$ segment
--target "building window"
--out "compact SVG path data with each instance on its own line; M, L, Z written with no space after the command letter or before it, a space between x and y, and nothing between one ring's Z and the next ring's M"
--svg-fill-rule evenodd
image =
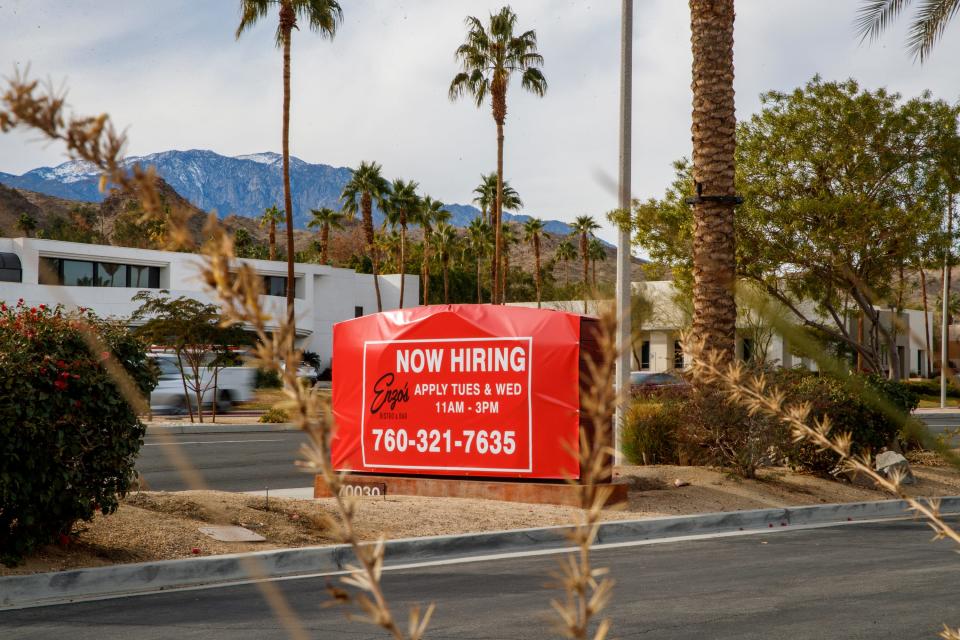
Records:
M680 341L674 341L674 367L677 369L684 369L684 355Z
M15 253L0 252L0 282L14 282L18 283L22 281L22 271L19 257Z
M751 362L754 357L754 343L752 339L748 338L742 338L742 358L744 362Z
M646 370L650 369L650 341L648 340L643 341L641 346L640 361L639 365L641 370Z
M129 265L118 263L86 261L58 258L41 257L39 265L39 283L46 285L113 287L150 288L159 288L160 267L152 266Z
M286 288L287 278L283 276L263 275L263 290L265 295L284 297L286 296Z
M357 318L361 317L364 315L362 306L355 306L355 312L354 310L355 316L353 317Z

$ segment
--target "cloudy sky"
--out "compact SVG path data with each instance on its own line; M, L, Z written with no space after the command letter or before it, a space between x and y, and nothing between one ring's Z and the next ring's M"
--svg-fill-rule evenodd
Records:
M130 135L129 153L139 155L170 149L210 149L228 156L280 149L281 58L273 43L275 17L235 41L238 0L72 0L0 0L0 73L7 75L29 63L33 74L68 86L71 104L82 113L107 111ZM294 35L291 153L309 162L353 167L362 160L380 160L389 176L418 180L426 192L446 202L468 202L481 173L495 168L495 130L488 108L478 110L468 101L450 103L445 94L456 68L452 54L464 35L463 18L500 8L493 0L341 0L346 17L333 43L305 30ZM522 28L536 28L550 88L543 100L524 94L516 84L511 88L506 135L506 173L532 215L567 220L584 213L600 216L616 205L616 196L602 176L616 176L620 2L616 0L512 0ZM869 87L885 86L911 97L925 89L951 102L960 98L960 22L952 27L930 61L921 67L904 51L904 25L873 44L859 45L852 26L860 0L737 0L735 63L738 116L744 118L757 110L760 91L793 88L818 73L829 79L856 78ZM636 197L659 195L671 178L670 161L690 153L690 62L688 10L685 0L637 0L635 12L633 190ZM0 171L16 173L64 161L62 149L37 142L35 134L0 135ZM608 227L601 235L614 238Z

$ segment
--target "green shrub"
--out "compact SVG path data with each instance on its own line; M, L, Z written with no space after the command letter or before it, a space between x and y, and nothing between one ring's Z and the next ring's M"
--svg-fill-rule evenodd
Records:
M682 419L680 403L671 398L635 398L624 415L621 435L622 439L622 451L627 460L634 464L679 464L678 430Z
M902 383L906 388L918 395L935 396L940 397L940 383L939 379L925 379L923 380L909 380ZM960 386L951 382L948 378L948 382L946 390L948 397L955 398L960 398Z
M259 422L264 423L285 423L289 422L289 417L287 412L283 409L274 407L265 412L259 419Z
M278 388L282 387L282 382L277 371L257 368L255 379L255 388Z
M873 375L865 376L853 375L844 379L825 374L821 375L793 370L781 372L774 376L773 382L785 392L787 403L809 402L811 420L829 416L833 434L848 433L851 438L851 450L854 455L868 451L877 452L897 440L907 416L917 405L917 397L905 384ZM787 450L787 459L793 466L820 473L833 471L837 463L837 456L830 452L820 451L813 445L802 443Z
M140 391L147 395L156 383L156 372L149 362L145 345L132 336L122 324L97 320L92 314L69 313L41 306L28 308L21 301L13 308L0 304L0 562L13 566L38 547L70 535L76 521L91 519L96 511L112 514L130 486L145 427L103 366L107 353L92 353L83 335L88 326L133 379Z

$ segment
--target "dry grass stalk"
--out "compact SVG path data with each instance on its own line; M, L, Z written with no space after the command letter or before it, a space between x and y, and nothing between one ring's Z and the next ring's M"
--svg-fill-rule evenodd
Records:
M352 602L367 614L366 619L384 628L395 638L421 639L433 612L432 604L424 613L415 607L410 614L406 637L394 620L380 586L384 547L382 540L375 545L361 545L353 524L354 502L339 496L340 478L329 464L330 411L315 390L308 388L297 379L295 367L281 367L279 362L298 362L301 354L294 347L295 325L285 321L272 331L266 329L271 317L263 311L259 302L261 280L247 264L235 265L232 239L212 215L207 228L210 240L204 248L205 263L202 274L207 284L222 299L227 323L242 323L259 337L253 359L258 365L281 373L294 419L309 434L311 442L305 451L307 467L319 469L335 494L340 517L327 522L344 543L352 545L360 564L343 582L360 590L359 596L332 587L335 602ZM160 218L166 223L169 236L168 248L183 248L192 242L185 225L187 212L181 210L163 211L153 169L136 166L129 171L123 167L124 135L116 132L108 116L78 117L66 114L65 92L59 92L49 85L42 91L38 82L17 73L1 98L0 131L7 132L18 127L38 130L51 140L64 143L71 159L87 161L102 171L101 190L110 185L134 196L140 201L145 213L141 223ZM264 596L290 636L299 640L308 637L289 604L273 583L257 582ZM146 406L119 363L108 361L107 368L134 407ZM193 489L204 489L203 481L180 455L178 465ZM91 350L97 353L103 352L95 335L89 329L86 333ZM253 561L247 568L252 577L264 577L262 566Z
M934 533L934 540L948 539L960 547L960 534L943 519L937 499L918 500L906 494L902 487L902 476L895 472L888 477L874 469L871 453L853 455L851 451L851 439L848 433L831 434L831 424L828 416L809 423L810 406L806 404L786 404L783 391L769 385L764 374L750 374L741 362L728 363L713 352L704 352L702 344L687 342L692 356L691 369L696 379L718 387L732 400L745 406L751 413L764 414L779 419L789 426L795 441L807 441L825 451L831 451L839 457L843 471L868 477L880 488L904 500L915 515L925 518ZM945 627L940 637L950 640L960 640L960 631Z
M568 539L577 547L577 551L560 562L560 570L556 575L559 586L565 591L565 599L550 602L559 616L558 630L563 637L578 640L603 640L610 631L610 618L602 618L591 637L590 627L609 602L615 582L609 577L607 568L592 567L591 548L595 541L601 520L601 512L611 494L610 479L612 450L609 445L612 421L619 397L612 383L616 361L616 321L613 310L602 314L597 339L600 349L596 357L586 356L587 371L581 382L582 392L581 397L582 409L591 421L592 430L581 430L579 446L580 481L570 481L580 489L581 519L568 535Z

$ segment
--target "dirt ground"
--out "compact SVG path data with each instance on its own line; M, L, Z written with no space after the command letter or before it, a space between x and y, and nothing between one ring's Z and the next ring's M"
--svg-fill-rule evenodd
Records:
M0 567L0 576L122 563L336 543L327 520L334 511L333 500L270 499L269 510L262 496L222 492L140 492L129 495L115 514L78 525L71 543L46 547L17 568ZM890 497L873 489L776 468L764 470L759 480L743 480L709 468L669 466L624 466L617 471L618 478L631 484L628 503L604 510L604 519L625 519L803 505L878 500ZM568 524L577 521L578 510L571 507L448 498L389 497L360 499L357 509L357 523L363 539L412 537ZM912 469L919 482L906 488L912 496L960 495L960 471L944 465L933 453L912 459ZM204 524L241 525L266 537L265 543L229 543L216 541L197 531ZM677 488L676 481L690 483Z

